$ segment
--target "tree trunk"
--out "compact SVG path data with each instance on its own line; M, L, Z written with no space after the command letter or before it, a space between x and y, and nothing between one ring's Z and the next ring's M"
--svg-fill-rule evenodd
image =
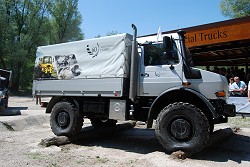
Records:
M14 73L15 77L14 80L12 84L12 89L11 87L12 91L17 92L19 91L19 90L21 78L21 67L22 67L21 63L17 63L17 68L18 69L14 70L15 75Z

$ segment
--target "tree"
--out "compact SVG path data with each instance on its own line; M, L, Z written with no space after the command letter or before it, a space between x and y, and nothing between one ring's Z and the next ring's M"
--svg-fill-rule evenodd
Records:
M110 36L119 34L121 34L116 31L112 31L114 30L111 31L106 33L106 36ZM100 38L102 36L99 34L94 37L95 38Z
M40 44L44 44L46 40L45 38L46 36L48 27L46 27L48 19L48 12L47 8L49 4L49 1L44 0L34 0L10 1L6 0L5 6L7 13L7 22L6 27L11 30L6 33L9 38L7 44L10 46L5 46L7 50L5 50L4 55L9 58L7 59L8 66L13 72L12 80L13 80L12 88L14 91L18 91L20 87L24 87L30 86L33 74L33 66L35 57L35 53L36 47Z
M5 0L1 0L0 7L0 67L9 69L13 71L12 82L12 90L17 91L21 88L26 88L30 86L33 78L33 71L37 46L52 44L60 42L64 42L83 38L83 34L81 32L80 26L82 18L78 11L77 5L79 0Z
M108 32L106 35L106 36L110 36L120 34L116 31L110 31L112 32Z
M52 36L51 42L54 43L59 43L71 41L80 40L84 38L84 37L81 31L80 26L82 22L82 18L78 10L78 0L54 0L53 3L54 5L50 8L50 12L52 17L51 25L52 25L52 31L51 38Z
M220 5L220 9L223 15L227 17L234 18L239 18L247 16L250 16L250 0L221 0Z
M7 11L4 5L2 3L0 6L0 24L1 22L0 27L0 68L2 68L6 69L6 64L4 59L5 59L4 55L5 43L7 42L6 37L7 33L6 35L7 19Z
M95 38L100 38L102 36L99 34L94 37Z

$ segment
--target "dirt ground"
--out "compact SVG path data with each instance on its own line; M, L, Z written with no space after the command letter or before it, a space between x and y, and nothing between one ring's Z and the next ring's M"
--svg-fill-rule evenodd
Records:
M243 119L239 117L228 124L217 125L215 129L220 129L227 128L236 124L240 126L240 131L236 134L234 134L217 142L203 151L184 160L174 159L170 155L165 153L164 150L158 142L155 136L154 129L144 129L145 125L139 125L133 128L105 138L101 136L77 143L69 144L57 147L55 146L46 147L39 145L42 139L55 136L50 129L49 120L49 114L45 114L45 109L35 104L32 97L10 97L9 102L9 108L6 110L5 114L10 116L0 116L0 163L2 167L20 167L27 166L38 167L87 166L100 166L137 167L141 166L164 167L184 167L188 166L193 167L213 166L228 167L242 166L246 167L250 167L250 127L249 119ZM91 126L88 120L86 120L83 127Z

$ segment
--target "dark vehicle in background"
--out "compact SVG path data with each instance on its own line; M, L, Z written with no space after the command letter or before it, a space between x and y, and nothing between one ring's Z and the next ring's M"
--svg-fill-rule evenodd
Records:
M12 71L4 70L5 69L0 69L0 115L2 115L4 110L8 107L8 101L10 90L11 85L11 81Z

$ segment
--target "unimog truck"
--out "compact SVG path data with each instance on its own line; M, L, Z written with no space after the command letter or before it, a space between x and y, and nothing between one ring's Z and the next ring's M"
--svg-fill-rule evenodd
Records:
M47 106L46 113L51 113L50 124L55 135L73 136L80 132L85 118L90 120L94 128L107 127L114 127L118 121L132 120L143 121L147 123L147 128L152 128L153 124L156 132L156 136L162 146L169 152L180 150L195 152L199 151L207 142L212 132L215 124L223 123L227 122L228 118L235 116L235 105L225 103L228 96L228 84L227 80L224 76L204 70L198 69L193 66L191 55L185 45L185 32L181 31L171 34L164 34L162 41L156 41L155 37L145 37L137 38L137 30L135 25L131 25L134 30L133 36L127 33L111 36L92 39L38 47L36 57L36 65L39 66L39 61L43 56L48 56L52 57L53 75L49 78L40 77L35 75L33 89L34 94L40 96L50 96L52 97ZM34 72L39 75L39 71Z

